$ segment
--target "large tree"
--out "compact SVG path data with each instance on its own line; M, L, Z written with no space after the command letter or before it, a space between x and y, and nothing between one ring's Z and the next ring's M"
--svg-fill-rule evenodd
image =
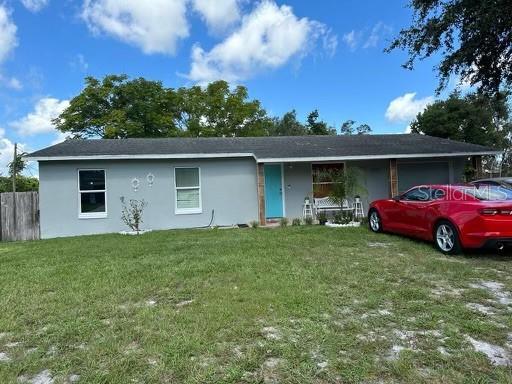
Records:
M471 83L487 94L495 95L503 86L508 87L512 85L512 0L410 0L410 6L413 10L413 21L410 27L402 30L398 36L386 50L390 51L397 48L407 49L410 57L403 66L411 70L417 60L422 60L437 54L441 54L441 61L437 68L440 81L438 91L446 87L453 74L463 81Z
M72 99L68 108L61 113L54 121L56 128L75 137L86 138L90 137L113 138L144 137L205 136L255 136L264 135L270 123L265 111L257 100L248 100L248 93L245 87L239 86L232 90L226 82L218 81L210 84L205 88L197 86L177 90L164 87L161 82L147 80L142 78L130 79L125 75L109 75L101 80L91 77L86 77L86 85L80 94Z
M248 100L248 91L246 87L238 86L232 91L226 81L216 81L205 87L196 86L178 89L177 94L180 103L179 110L181 112L180 125L186 136L217 136L221 137L240 136L260 136L265 135L267 129L271 122L258 100Z
M356 135L370 134L372 131L371 127L367 124L361 124L356 127L354 127L355 123L357 123L353 120L346 120L341 126L340 130L340 134L345 135L349 135L358 134Z
M296 111L292 109L292 111L286 113L280 118L274 118L271 125L268 130L267 134L270 136L295 136L306 135L308 134L308 130L305 125L298 121Z
M336 135L336 130L328 125L327 123L319 119L319 114L318 110L314 110L308 115L306 125L307 130L310 135Z
M410 126L412 132L483 145L505 151L505 155L502 160L506 173L508 170L510 161L509 150L511 148L512 122L506 93L498 93L495 97L491 98L479 93L472 93L462 96L458 92L454 92L445 100L436 101L419 114Z
M86 78L86 85L79 95L72 99L69 106L54 121L56 128L75 137L125 138L130 137L166 137L179 135L179 129L176 122L180 117L176 93L172 90L164 88L161 82L148 80L141 78L129 80L126 75L109 75L101 80L91 77Z

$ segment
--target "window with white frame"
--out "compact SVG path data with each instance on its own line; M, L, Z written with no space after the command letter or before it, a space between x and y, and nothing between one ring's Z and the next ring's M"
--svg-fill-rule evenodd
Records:
M105 170L97 169L93 170L78 170L79 206L79 218L103 218L107 216L106 197L106 181Z
M200 213L202 212L201 197L200 174L200 169L197 167L189 168L175 168L175 187L176 197L175 212L178 214L187 214Z

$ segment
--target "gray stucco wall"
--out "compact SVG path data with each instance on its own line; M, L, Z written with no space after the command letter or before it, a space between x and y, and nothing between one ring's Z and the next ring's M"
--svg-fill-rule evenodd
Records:
M458 158L418 159L398 160L398 167L399 173L398 177L400 187L407 189L414 184L429 183L457 183L463 181L463 175L466 158L456 157ZM302 217L302 210L304 197L312 194L311 163L293 163L284 165L285 215L289 218ZM364 209L367 210L369 203L375 200L389 197L390 190L389 179L389 160L367 160L365 161L354 161L346 162L346 167L356 167L361 176L361 184L366 191L361 194Z
M64 162L39 162L40 192L41 234L43 238L114 232L128 229L120 218L122 206L120 198L131 199L144 199L147 203L142 227L146 229L163 229L201 227L209 224L212 210L215 210L214 225L226 226L240 223L247 223L258 218L256 165L253 159L218 159L214 160L189 161L155 160ZM107 203L107 218L95 219L78 219L79 197L77 187L78 169L92 169L106 169ZM174 167L200 167L201 181L202 214L175 215ZM138 190L134 191L131 183L133 178L137 178L141 181ZM155 177L153 186L149 186L145 177L151 172Z

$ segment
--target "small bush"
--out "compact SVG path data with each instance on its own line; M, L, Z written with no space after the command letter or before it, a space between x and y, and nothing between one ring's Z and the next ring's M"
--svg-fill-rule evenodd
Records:
M327 214L324 212L320 212L317 216L318 222L319 220L320 225L325 225L327 222Z
M302 223L300 218L294 218L292 222L292 226L300 226Z
M349 212L337 212L334 216L334 223L337 224L349 224L352 220L352 214Z
M280 226L283 227L287 227L289 223L288 219L285 217L284 217L280 219Z
M123 205L121 218L124 223L131 229L138 234L140 231L140 226L143 222L142 218L144 209L147 205L144 200L137 200L133 199L129 201L129 205L126 205L123 200L122 205Z
M250 227L255 229L256 228L260 227L259 226L259 222L257 221L251 221L250 223Z
M305 225L313 225L313 218L308 216L309 217L306 217L304 221L305 223Z

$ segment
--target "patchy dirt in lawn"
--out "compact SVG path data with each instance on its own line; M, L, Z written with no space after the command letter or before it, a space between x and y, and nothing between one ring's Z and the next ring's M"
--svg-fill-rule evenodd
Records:
M431 294L436 297L441 297L445 296L458 297L462 295L465 291L465 289L452 287L448 284L441 282L436 286L436 287L431 289Z
M4 352L0 352L0 362L7 362L11 361L10 357Z
M466 306L467 308L480 313L487 315L494 315L495 313L494 309L491 307L487 306L477 303L470 303L466 304Z
M282 338L282 333L277 328L269 326L270 327L264 327L261 331L262 336L269 340L281 340Z
M52 384L54 383L54 379L51 374L52 373L48 370L44 370L38 374L32 377L31 377L24 375L18 377L18 382L22 383L35 384Z
M284 363L283 359L273 357L266 360L263 364L261 368L261 373L263 380L264 384L275 384L280 383L280 376L278 370Z
M180 302L179 301L176 305L177 308L181 308L187 306L191 304L196 300L192 299L189 299L191 300L184 300Z
M469 336L466 336L466 338L471 344L475 350L482 353L486 355L493 365L510 366L512 363L510 352L503 348L502 347L485 342L484 341L476 340Z
M503 305L512 305L512 296L510 292L504 290L504 284L499 282L491 281L480 281L477 283L470 284L471 288L487 290L486 291L496 298L497 302Z

